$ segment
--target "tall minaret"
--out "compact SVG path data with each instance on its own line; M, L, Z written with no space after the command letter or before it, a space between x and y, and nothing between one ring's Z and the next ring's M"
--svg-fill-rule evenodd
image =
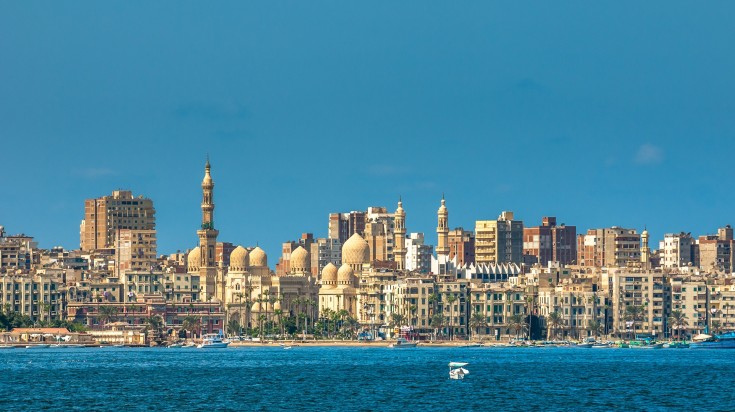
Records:
M640 258L642 268L646 269L650 269L650 257L649 238L649 234L645 228L641 235L641 240L642 242Z
M404 270L405 268L406 257L405 238L406 233L405 222L405 212L402 206L402 201L399 197L398 206L394 215L394 221L395 225L394 230L394 257L398 270Z
M215 296L216 288L217 266L216 258L215 254L218 232L214 227L214 223L213 214L215 206L213 200L213 195L214 183L210 174L210 165L208 157L205 167L205 174L202 184L202 189L203 197L201 206L202 210L202 220L201 229L197 231L199 238L200 252L200 284L202 287L202 300L208 300Z
M445 203L444 195L442 195L441 205L437 212L438 218L437 235L438 237L436 251L438 258L445 257L444 262L448 261L449 252L450 252L448 244L448 212ZM441 263L443 259L439 259Z

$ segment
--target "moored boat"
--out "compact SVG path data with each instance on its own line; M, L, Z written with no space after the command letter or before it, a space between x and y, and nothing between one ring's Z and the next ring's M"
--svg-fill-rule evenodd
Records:
M197 346L197 348L210 349L223 348L227 348L230 342L223 340L222 335L218 334L205 334L203 337L202 343Z
M51 345L49 344L37 344L33 345L26 345L25 348L28 349L39 349L50 348Z
M411 342L407 340L404 338L398 338L396 342L391 344L387 347L392 348L412 348L417 346L417 342Z
M709 335L699 335L695 337L693 342L688 346L692 349L735 349L735 332L729 332L724 334L711 336Z
M465 376L469 374L468 370L463 367L469 364L468 363L462 362L449 362L449 375L450 379L460 380L465 378Z

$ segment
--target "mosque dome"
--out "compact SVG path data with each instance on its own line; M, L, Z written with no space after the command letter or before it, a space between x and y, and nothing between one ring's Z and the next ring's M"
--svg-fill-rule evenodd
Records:
M445 214L447 213L447 208L445 203L446 203L444 198L442 198L440 208L438 209L438 213Z
M311 265L310 260L309 252L302 246L298 246L291 254L290 264L291 266L291 272L298 273L303 273L308 272Z
M330 262L323 269L321 274L322 286L333 287L337 284L338 270L336 266Z
M267 256L265 252L259 247L255 247L249 254L249 267L267 267Z
M396 208L395 215L403 216L405 215L405 211L402 206L402 200L399 200L397 210Z
M353 280L354 276L354 272L351 267L347 264L343 264L339 269L337 275L337 283L340 285L352 285Z
M355 233L345 242L342 248L342 263L351 264L361 264L369 262L370 252L368 244L359 234Z
M187 260L187 271L189 272L198 271L200 263L201 257L201 251L199 246L197 246L191 250L188 255Z
M230 256L230 271L244 272L249 265L249 258L247 249L241 246L237 246L233 251Z

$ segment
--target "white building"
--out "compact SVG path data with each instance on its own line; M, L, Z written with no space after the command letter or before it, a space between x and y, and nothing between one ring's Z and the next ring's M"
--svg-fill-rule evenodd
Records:
M661 255L661 266L667 268L675 268L687 266L694 261L694 257L692 251L695 241L689 233L670 234L664 235L664 240L659 243L659 252Z
M406 259L406 270L415 271L426 274L430 273L432 264L433 246L425 244L424 233L411 233L408 238L405 239Z

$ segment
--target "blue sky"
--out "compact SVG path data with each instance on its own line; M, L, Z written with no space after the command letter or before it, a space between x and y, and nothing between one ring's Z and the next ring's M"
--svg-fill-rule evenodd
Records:
M216 218L221 240L264 247L275 264L281 243L308 231L325 237L329 213L385 205L393 209L399 195L403 197L408 231L424 231L433 243L439 199L445 192L452 226L474 227L474 220L494 218L503 210L511 210L530 227L547 214L581 230L614 225L648 229L656 241L666 232L710 233L733 220L733 173L735 90L734 3L712 1L700 6L684 2L461 2L259 2L0 2L0 150L4 191L0 201L0 223L11 232L35 235L42 246L78 247L84 199L105 195L120 187L154 199L158 217L159 254L194 247L200 218L200 184L207 152L212 160L215 183Z

